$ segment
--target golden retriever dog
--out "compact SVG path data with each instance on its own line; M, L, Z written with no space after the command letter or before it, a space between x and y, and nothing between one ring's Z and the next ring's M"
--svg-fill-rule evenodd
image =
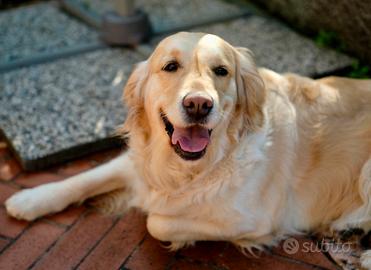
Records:
M267 69L257 69L248 49L234 47L219 37L211 34L182 32L164 39L146 61L139 63L131 75L124 90L124 99L129 112L121 132L129 134L128 151L104 165L65 180L21 191L5 201L8 214L18 219L33 220L44 215L62 210L69 205L103 193L120 190L109 207L120 210L136 207L147 213L147 227L150 234L161 241L169 241L173 250L200 240L216 240L229 241L244 250L273 244L289 234L323 229L342 230L355 227L367 230L371 228L371 80L358 80L335 77L328 77L316 80L293 74L279 74ZM371 251L365 251L361 258L362 266L371 270Z

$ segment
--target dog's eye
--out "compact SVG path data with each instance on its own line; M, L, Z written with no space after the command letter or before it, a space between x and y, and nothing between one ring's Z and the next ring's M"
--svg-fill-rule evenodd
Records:
M175 61L172 61L168 63L161 69L167 72L175 72L177 71L179 67L179 63Z
M218 76L224 76L228 75L228 72L226 68L222 66L220 66L215 68L214 67L213 72Z

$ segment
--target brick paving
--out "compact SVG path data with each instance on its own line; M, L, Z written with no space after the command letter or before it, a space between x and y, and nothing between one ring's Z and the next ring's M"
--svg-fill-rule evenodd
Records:
M120 269L124 270L133 269L210 269L217 270L240 269L293 269L297 270L314 269L340 269L323 254L318 252L312 253L298 252L292 255L286 253L281 246L268 250L257 257L242 255L233 245L223 242L201 242L191 247L174 252L170 252L163 247L167 244L153 239L148 233L145 227L145 216L137 210L132 210L121 217L111 216L105 216L85 206L72 206L60 213L42 218L33 222L18 221L6 215L3 202L12 194L18 190L54 181L59 181L67 177L93 167L116 156L120 151L114 150L92 155L85 158L43 171L32 173L24 173L14 158L9 152L5 144L0 141L0 270L45 269ZM297 237L299 242L314 243L308 237Z

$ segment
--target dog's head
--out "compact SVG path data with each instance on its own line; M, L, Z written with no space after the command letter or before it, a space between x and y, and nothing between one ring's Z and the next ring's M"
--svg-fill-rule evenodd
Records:
M127 121L124 126L131 135L131 139L139 139L145 143L145 147L150 146L173 160L195 164L207 156L215 156L228 149L228 145L235 144L242 135L261 127L263 119L262 107L265 99L265 88L247 49L234 47L219 37L210 34L181 32L164 39L157 47L148 60L138 64L129 79L124 92L124 99L128 109Z

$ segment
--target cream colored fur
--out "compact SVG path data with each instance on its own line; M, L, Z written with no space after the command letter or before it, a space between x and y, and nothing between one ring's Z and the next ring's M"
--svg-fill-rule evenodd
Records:
M340 230L350 227L371 228L371 81L331 77L315 80L292 74L279 74L267 69L256 69L248 51L241 48L235 48L216 36L199 33L179 33L162 41L148 60L139 64L129 79L123 96L128 108L128 118L122 130L130 135L129 150L109 163L63 181L21 191L7 200L6 207L9 214L20 219L32 220L44 215L61 210L70 204L83 201L90 197L118 189L124 190L112 200L115 208L138 207L148 214L147 225L149 232L157 239L171 242L171 247L175 249L199 240L224 240L234 243L243 249L274 243L279 239L291 233L328 228ZM205 156L196 161L185 161L176 154L171 146L159 114L162 109L175 126L186 126L181 109L181 101L185 94L196 91L207 92L215 102L208 126L213 132ZM174 58L182 67L174 73L164 72L161 67ZM212 68L219 65L225 66L229 73L225 78L213 75ZM365 252L362 258L364 266L371 270L371 252Z

